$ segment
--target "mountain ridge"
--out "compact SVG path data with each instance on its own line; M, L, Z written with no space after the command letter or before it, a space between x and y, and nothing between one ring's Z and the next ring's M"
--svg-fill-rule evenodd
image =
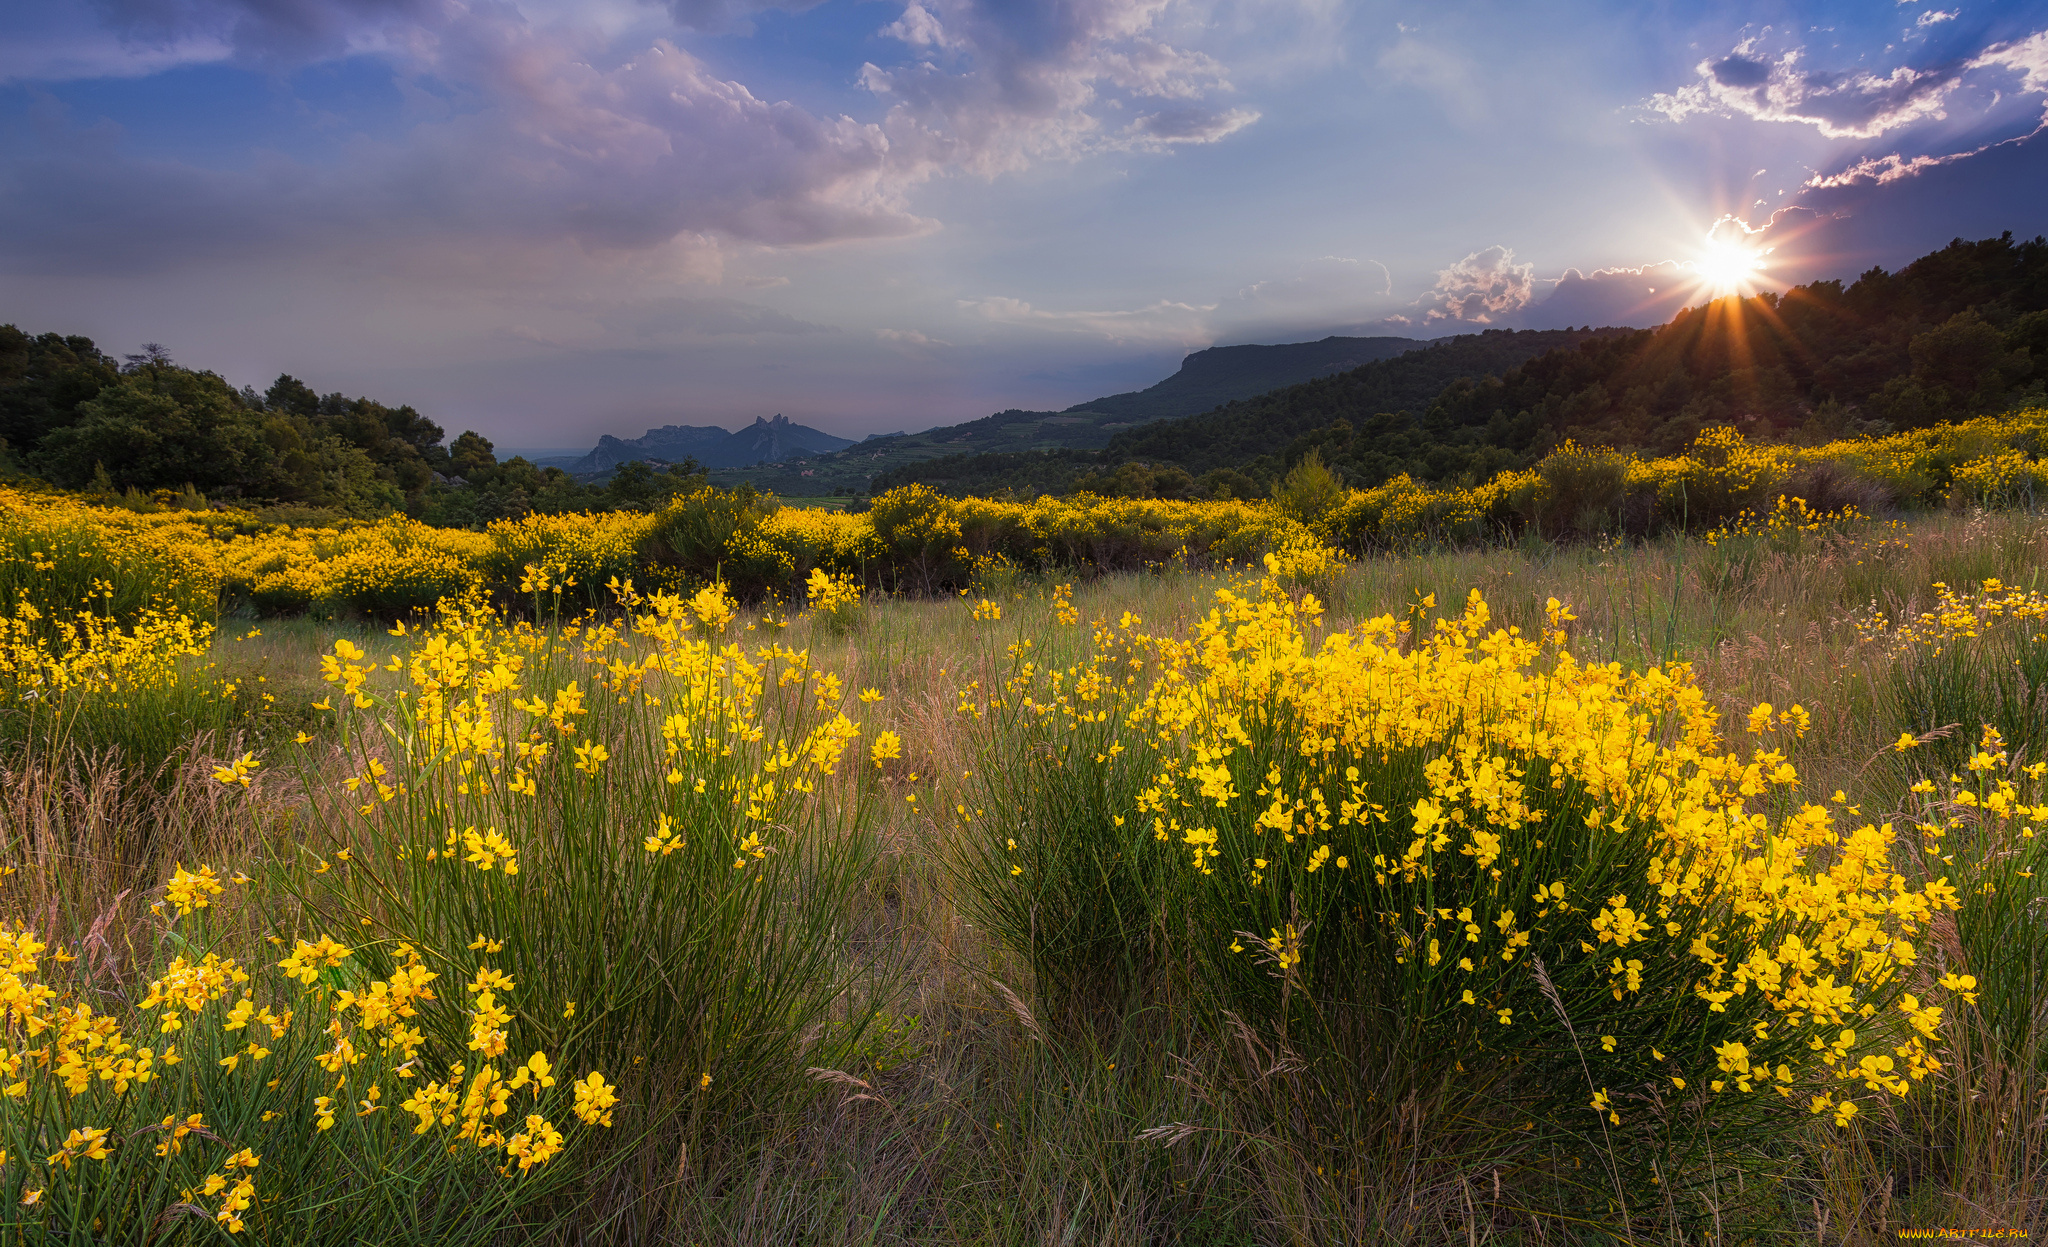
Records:
M792 421L778 412L772 419L757 417L753 423L733 432L718 426L667 425L650 429L639 438L624 439L609 435L601 436L596 447L566 467L577 476L603 474L632 461L673 463L691 459L708 468L736 468L847 448L857 443Z
M977 420L929 428L921 432L872 435L849 448L808 457L800 463L764 464L713 473L715 483L731 486L744 481L786 496L866 492L870 480L894 469L937 458L962 454L1092 451L1105 445L1121 430L1155 420L1193 416L1228 401L1253 397L1281 385L1336 374L1365 362L1393 357L1427 343L1413 338L1326 336L1310 342L1217 346L1190 353L1173 374L1147 389L1103 396L1057 411L1003 410Z

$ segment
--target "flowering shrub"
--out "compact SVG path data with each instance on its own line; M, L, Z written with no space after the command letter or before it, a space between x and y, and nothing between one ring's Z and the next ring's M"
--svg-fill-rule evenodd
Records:
M1094 654L1074 667L1044 670L1022 659L1002 691L963 693L963 706L1039 744L1011 751L1001 799L1025 808L1020 830L986 846L974 877L983 919L1019 944L1052 990L1096 990L1116 939L1178 950L1195 975L1192 991L1265 1057L1303 1064L1322 1120L1363 1131L1372 1109L1426 1097L1444 1120L1491 1124L1462 1145L1512 1170L1534 1138L1568 1137L1573 1155L1601 1155L1621 1190L1637 1192L1695 1159L1711 1125L1723 1140L1796 1132L1814 1114L1840 1125L1933 1074L1941 1009L1907 990L1929 924L1961 899L1946 877L1911 886L1891 869L1896 834L1845 807L1798 803L1784 744L1807 729L1805 709L1759 706L1745 725L1746 750L1725 745L1716 715L1684 664L1635 674L1575 662L1565 645L1570 613L1553 600L1542 637L1495 629L1476 591L1461 614L1420 630L1386 616L1323 636L1316 599L1292 596L1272 580L1218 591L1215 608L1188 639L1146 635L1134 619L1096 627ZM1290 1141L1345 1168L1359 1162L1340 1135Z
M841 941L871 853L858 819L869 780L853 762L863 732L839 678L812 666L807 652L773 644L745 650L734 639L732 602L719 588L644 597L622 582L614 620L586 616L543 627L508 621L487 606L448 607L383 661L344 639L321 664L347 772L307 841L316 907L333 929L381 933L419 949L473 989L468 1006L420 1024L429 1049L496 1066L530 1048L617 1079L637 1129L682 1134L693 1156L709 1158L747 1138L735 1123L804 1085L797 1049L828 1065L858 1038L862 1011L842 1012L850 987ZM704 1084L680 1105L666 1098L670 1080Z
M846 573L832 575L814 566L805 587L808 603L813 618L821 621L833 635L848 635L858 624L863 595L861 587Z
M378 941L354 949L327 936L294 940L275 965L246 964L216 951L208 912L231 883L202 866L176 870L159 905L182 937L128 1016L96 1010L90 964L18 927L0 931L0 1149L0 1221L43 1241L147 1242L187 1219L208 1221L225 1234L280 1244L424 1236L440 1241L487 1241L569 1175L539 1173L604 1121L605 1079L597 1072L561 1088L545 1052L511 1055L502 1042L453 1061L427 1038L443 1013L510 1022L497 993L514 994L512 978L485 968L458 989L410 943Z

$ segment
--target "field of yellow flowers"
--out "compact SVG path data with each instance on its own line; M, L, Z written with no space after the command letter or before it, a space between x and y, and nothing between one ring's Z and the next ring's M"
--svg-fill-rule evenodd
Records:
M19 1242L1241 1243L1886 1240L1923 1227L2005 1236L2048 1229L2048 885L2038 881L2048 773L2048 524L2028 506L2025 417L1855 453L1923 476L1951 505L1871 520L1907 497L1769 495L1820 454L1704 439L1676 521L1630 535L1631 459L1607 521L1555 493L1624 457L1564 448L1502 544L1415 525L1400 538L1347 536L1370 490L1315 515L1249 503L961 502L904 490L851 517L708 493L655 516L545 517L466 534L396 520L344 530L274 530L236 511L132 513L42 494L0 497L0 1225Z

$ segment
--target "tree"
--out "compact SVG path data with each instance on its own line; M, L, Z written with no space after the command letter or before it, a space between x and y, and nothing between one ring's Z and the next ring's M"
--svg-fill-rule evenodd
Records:
M228 487L239 489L267 457L258 416L243 409L237 396L219 376L159 365L144 365L78 408L76 422L51 432L40 443L33 461L61 484L78 488L92 477L95 463L103 463L117 487L172 488L189 481L206 490Z
M1324 465L1319 451L1311 449L1289 472L1273 495L1274 504L1285 513L1306 524L1312 524L1330 511L1343 496L1343 488L1333 473Z
M116 363L97 349L91 338L47 333L33 336L11 325L0 325L0 435L19 456L28 457L50 431L75 421L77 407L120 379Z
M467 477L481 469L496 466L493 443L472 430L464 430L449 448L450 464L454 474Z
M265 406L270 410L310 417L317 415L319 410L319 397L312 388L289 374L280 374L264 395Z

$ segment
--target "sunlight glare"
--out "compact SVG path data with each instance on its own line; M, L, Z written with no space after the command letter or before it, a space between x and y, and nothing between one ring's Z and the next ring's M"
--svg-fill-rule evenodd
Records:
M1709 234L1697 254L1689 263L1696 275L1700 290L1714 298L1730 295L1745 296L1752 293L1766 264L1764 251L1749 245L1746 239L1730 237L1718 229Z

